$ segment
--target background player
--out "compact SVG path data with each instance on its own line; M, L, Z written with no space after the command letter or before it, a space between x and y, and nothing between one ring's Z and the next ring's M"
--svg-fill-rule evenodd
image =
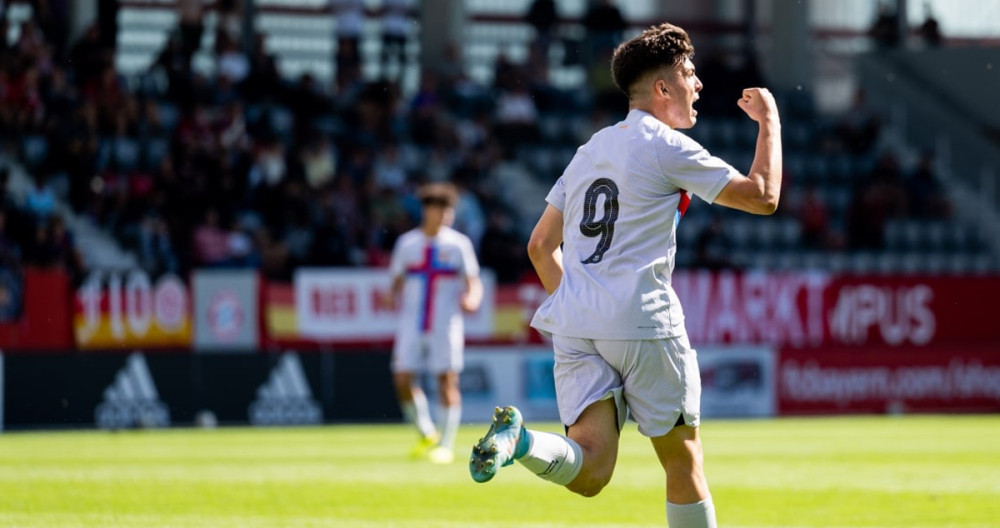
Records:
M498 468L518 460L537 475L585 496L595 495L609 482L616 463L620 430L629 411L636 420L640 433L650 438L666 474L667 518L672 528L716 527L715 511L703 471L699 431L701 386L696 354L688 342L679 301L670 284L676 248L676 226L689 203L688 191L712 202L758 214L772 214L778 205L782 168L779 118L774 99L766 89L746 88L737 104L759 127L754 160L747 177L678 131L695 125L697 112L692 108L702 87L691 60L695 49L683 28L661 23L615 49L611 68L616 85L629 97L630 110L625 120L598 132L580 148L547 197L548 204L529 240L529 256L549 296L536 313L531 326L552 335L555 352L554 370L560 418L567 427L567 436L525 430L517 408L497 408L489 432L473 449L470 467L473 478L481 482L493 478Z
M457 197L457 190L450 184L435 183L423 186L418 193L422 206L422 222L420 226L403 234L397 241L391 256L390 267L394 300L402 299L401 316L392 355L392 365L395 388L404 416L417 426L421 438L412 453L416 456L427 455L433 463L450 463L453 459L454 439L461 419L461 397L457 380L463 365L464 328L462 311L473 312L479 308L483 293L478 264L472 244L468 237L451 228ZM436 376L439 389L439 427L435 428L430 416L427 399L414 374L426 370Z

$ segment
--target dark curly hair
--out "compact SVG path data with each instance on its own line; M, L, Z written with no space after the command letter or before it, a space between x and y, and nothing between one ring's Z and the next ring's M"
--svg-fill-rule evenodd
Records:
M686 31L679 27L666 22L647 29L639 35L619 45L614 51L611 63L613 79L617 87L631 99L633 98L633 85L648 73L666 67L673 67L694 55L694 47Z

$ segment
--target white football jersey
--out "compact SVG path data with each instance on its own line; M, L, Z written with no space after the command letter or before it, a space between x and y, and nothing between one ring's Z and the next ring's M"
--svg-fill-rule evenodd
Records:
M595 339L656 339L684 335L683 311L670 283L676 249L676 228L692 193L711 203L738 171L723 160L709 154L700 144L641 110L631 110L625 120L596 132L577 152L545 200L563 212L563 275L559 287L539 308L530 324L541 331L562 336Z
M390 259L390 272L393 277L405 276L397 337L424 334L448 335L461 337L463 332L463 317L459 304L459 299L465 287L465 277L475 277L479 275L479 267L472 244L467 236L449 227L443 227L435 237L429 237L419 228L408 231L397 240Z

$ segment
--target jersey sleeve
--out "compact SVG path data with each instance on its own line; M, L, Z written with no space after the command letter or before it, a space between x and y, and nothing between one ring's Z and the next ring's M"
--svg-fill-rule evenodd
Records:
M405 265L402 253L402 245L403 237L399 237L396 241L393 248L390 258L389 268L390 276L394 278L399 277L404 275Z
M566 198L564 177L562 175L554 185L546 197L546 202L561 211L565 211L565 204Z
M480 268L471 240L464 236L459 245L461 249L462 261L462 272L465 277L477 277L480 273Z
M741 173L722 159L712 155L697 142L683 134L674 131L660 146L658 153L661 168L671 183L698 196L711 204L731 179Z

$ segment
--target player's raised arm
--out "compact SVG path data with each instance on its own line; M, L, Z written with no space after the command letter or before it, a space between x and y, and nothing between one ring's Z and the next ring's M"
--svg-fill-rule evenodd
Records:
M748 175L733 178L719 194L714 202L725 206L756 214L769 215L775 212L779 203L782 175L781 127L777 108L772 94L765 88L749 88L744 90L743 96L736 104L752 119L758 123L759 127L754 160Z
M563 212L550 204L546 208L532 232L528 245L528 251L529 257L546 291L551 295L561 282L563 272L561 242L562 244Z

